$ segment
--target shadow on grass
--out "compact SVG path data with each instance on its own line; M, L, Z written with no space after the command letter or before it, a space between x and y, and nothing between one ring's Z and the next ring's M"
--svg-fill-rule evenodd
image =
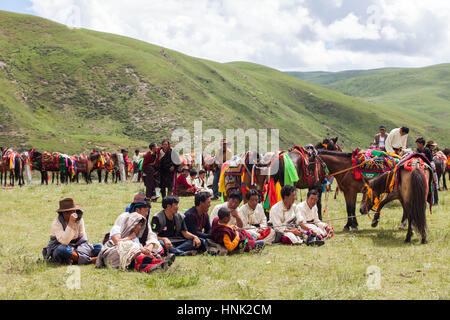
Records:
M412 244L420 244L420 235L417 239L417 233L415 232L411 241L411 243L405 243L406 235L407 230L391 229L391 230L372 228L374 229L368 229L360 230L355 233L342 231L334 233L338 235L343 235L347 234L349 235L353 235L357 238L368 238L372 241L375 246L382 247L406 247Z

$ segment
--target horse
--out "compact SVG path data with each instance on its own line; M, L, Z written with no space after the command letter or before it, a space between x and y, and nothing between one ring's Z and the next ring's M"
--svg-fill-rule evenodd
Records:
M92 171L93 171L98 168L99 153L92 153L88 156L86 156L84 152L83 154L74 156L72 157L76 159L75 160L76 171L82 173L84 177L87 184L92 183L91 175Z
M104 182L107 183L109 174L110 172L112 176L112 181L117 184L119 177L120 179L120 174L118 161L118 157L116 153L107 153L104 155L105 163L105 177Z
M226 192L223 194L224 200L227 200L232 191L237 190L241 191L245 195L249 190L254 189L258 191L261 198L264 192L264 186L266 178L266 174L262 171L267 168L268 164L263 162L261 154L255 152L249 151L241 155L234 157L237 166L233 167L227 166L224 173L224 176ZM244 196L244 203L248 202Z
M331 176L335 177L340 191L344 192L344 196L346 203L346 209L348 217L347 223L344 228L344 231L358 232L358 223L355 215L357 194L361 192L364 184L362 180L356 180L352 172L352 153L347 153L325 150L319 150L317 158L325 164L329 171Z
M443 173L443 179L445 182L445 174L448 173L449 177L449 182L450 180L450 149L448 148L447 148L443 150L443 152L446 156L447 157L446 168L444 172Z
M60 168L59 153L54 152L50 153L46 152L42 153L32 148L29 152L30 161L32 165L32 169L39 170L41 173L41 184L46 183L48 186L48 172L56 172L58 177L56 180L57 184L59 184L59 176ZM52 183L54 182L54 176L53 174Z
M1 163L0 168L1 172L0 179L0 186L3 182L3 175L4 177L4 186L8 185L7 184L7 175L9 170L10 175L9 184L10 186L14 186L17 179L20 187L22 186L23 176L23 164L21 156L16 152L9 148L6 149L2 147L0 150L1 152Z
M443 152L439 151L438 152L438 153L434 155L433 160L435 164L436 168L437 182L438 190L441 191L440 184L441 177L443 177L443 189L447 191L447 187L445 179L445 174L447 167L447 158Z
M429 183L432 176L428 169L426 170L423 162L418 158L413 158L409 168L402 166L390 171L384 173L368 181L363 178L364 183L362 200L360 206L360 210L361 214L366 214L371 210L377 210L372 223L372 228L377 226L381 210L388 203L396 199L401 202L403 209L402 225L403 229L408 219L408 230L405 242L410 242L412 234L412 226L416 227L421 235L422 240L422 244L426 243L426 207ZM390 190L389 185L396 179L397 175L396 170L398 170L398 180L397 187ZM380 202L380 197L387 192L387 197Z

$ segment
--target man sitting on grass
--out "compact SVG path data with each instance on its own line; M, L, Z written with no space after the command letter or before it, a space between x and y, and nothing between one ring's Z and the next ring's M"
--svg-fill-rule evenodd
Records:
M282 200L275 204L270 211L270 221L277 232L281 234L281 242L285 244L298 245L303 243L303 238L305 235L297 224L297 214L295 202L296 198L296 188L290 185L286 185L281 190L281 194Z
M184 167L181 174L180 174L176 180L176 192L178 196L193 196L196 192L198 190L187 181L187 177L189 176L189 169L186 167Z
M215 206L210 216L210 223L212 224L213 220L218 217L218 211L222 208L226 208L230 209L231 213L231 217L230 224L233 225L237 225L237 227L242 228L243 226L243 222L238 212L238 208L242 200L242 193L239 191L233 191L229 196L228 201L224 203Z
M143 215L136 212L128 213L122 221L120 234L114 236L114 240L109 240L102 249L98 257L96 264L96 268L100 268L108 266L116 269L129 270L135 270L141 272L145 272L149 273L155 270L160 269L166 270L174 261L176 255L171 255L164 260L160 257L156 257L147 249L143 247L139 240L142 235L147 224L147 220Z
M263 207L259 202L259 194L257 190L251 189L246 194L247 203L238 209L239 215L243 222L243 227L246 231L250 233L254 239L264 239L265 244L272 244L275 239L275 231L267 226L267 219Z
M102 244L89 245L84 225L84 221L82 217L83 213L81 206L74 204L73 198L67 198L59 201L58 217L52 222L50 241L47 247L43 248L42 253L45 261L66 264L87 264L96 262L96 258L102 248Z
M110 233L105 236L105 243L107 240L111 240L117 245L120 238L120 234L122 233L123 227L122 225L125 218L131 213L136 212L146 218L147 220L150 216L151 205L149 201L144 200L135 195L135 201L130 205L129 212L122 213L116 220L113 227L111 229ZM139 242L144 246L144 253L148 255L154 255L156 256L164 254L164 249L160 244L156 235L151 229L151 228L148 222L144 227L143 231L138 238ZM145 194L144 197L145 200Z
M331 237L332 232L332 228L318 218L318 212L317 203L319 198L319 194L317 190L312 189L308 192L307 197L305 201L297 205L297 222L304 231L308 232L313 235L319 236L319 238L327 238Z
M198 251L205 252L207 243L205 239L201 239L187 230L184 216L178 212L179 206L179 199L175 196L168 196L163 199L162 204L163 210L154 215L151 223L152 229L157 235L159 241L166 251L180 256L191 255L195 255Z
M218 217L214 219L212 227L212 231L211 236L214 241L218 244L225 246L229 253L234 252L238 252L242 249L247 252L256 248L261 249L264 245L264 241L262 240L255 241L251 235L245 231L238 228L233 225L229 225L231 218L231 212L229 208L224 207L219 209L218 213Z

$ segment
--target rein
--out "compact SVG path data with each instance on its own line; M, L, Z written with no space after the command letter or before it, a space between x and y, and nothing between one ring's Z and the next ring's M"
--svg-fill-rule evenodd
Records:
M367 161L368 160L364 161L358 165L350 167L351 168L347 168L343 170L341 170L335 173L332 173L328 174L328 177L332 177L337 175L340 174L344 173L356 168L363 166Z

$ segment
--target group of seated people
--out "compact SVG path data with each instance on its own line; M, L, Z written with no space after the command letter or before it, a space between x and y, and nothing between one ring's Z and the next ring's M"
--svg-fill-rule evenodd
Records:
M188 167L184 167L179 175L176 180L176 192L178 196L192 196L197 193L202 192L206 192L213 196L213 189L209 188L206 180L206 170L201 170L197 173L196 169L190 171Z
M282 200L271 208L268 221L256 190L249 190L245 196L247 201L241 208L242 194L237 190L230 194L227 201L214 207L210 215L208 214L211 204L211 193L204 191L196 193L193 206L183 214L179 212L179 200L177 196L169 195L162 200L163 209L150 218L151 203L145 199L145 193L137 193L125 212L119 215L109 233L105 235L103 244L89 244L85 230L81 207L70 198L60 201L60 207L57 211L59 215L52 224L52 232L49 245L43 249L44 260L52 262L85 264L94 263L97 268L108 267L125 270L135 270L141 272L151 272L159 269L166 270L174 261L176 256L187 256L207 252L212 255L223 255L230 253L247 252L253 250L261 250L267 245L278 243L297 245L305 242L309 245L324 245L323 240L332 236L333 230L330 226L319 220L317 211L318 191L310 190L305 201L297 205L295 203L297 191L295 187L287 185L282 188L281 193Z

